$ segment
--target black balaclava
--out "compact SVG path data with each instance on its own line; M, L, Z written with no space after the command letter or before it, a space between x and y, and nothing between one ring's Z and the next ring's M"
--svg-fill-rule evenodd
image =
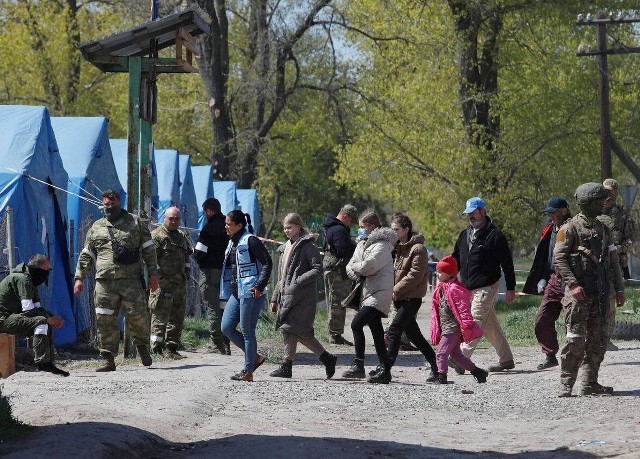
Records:
M50 271L43 269L35 267L28 267L29 274L35 286L38 286L46 282L47 282Z

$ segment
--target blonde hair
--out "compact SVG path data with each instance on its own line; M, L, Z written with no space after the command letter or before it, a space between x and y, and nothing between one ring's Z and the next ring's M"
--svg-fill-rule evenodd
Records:
M302 219L299 214L295 213L289 213L284 217L283 221L283 225L286 224L291 224L299 226L301 228L300 233L301 235L306 233L305 225L303 220Z

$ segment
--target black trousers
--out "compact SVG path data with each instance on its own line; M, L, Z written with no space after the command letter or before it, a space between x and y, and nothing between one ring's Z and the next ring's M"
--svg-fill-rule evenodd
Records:
M376 351L380 364L386 368L390 367L387 351L384 340L384 332L382 324L383 313L373 307L365 306L360 308L352 320L351 327L353 333L356 358L364 360L365 354L365 343L364 326L368 325L372 334Z
M422 300L419 298L413 298L393 302L398 312L395 317L387 332L389 340L388 355L391 365L395 363L401 343L401 338L403 331L412 343L418 348L433 369L437 369L435 352L421 332L416 320L417 313L421 306Z

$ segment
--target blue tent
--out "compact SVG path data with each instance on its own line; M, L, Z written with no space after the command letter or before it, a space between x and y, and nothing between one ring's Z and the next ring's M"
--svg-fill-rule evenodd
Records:
M176 150L160 149L154 151L153 161L157 172L158 202L156 219L159 223L163 220L165 211L170 207L180 205L180 184L178 152Z
M244 212L250 215L255 234L260 234L260 208L257 196L257 190L253 189L236 189L236 195L239 208Z
M71 270L65 228L67 174L62 164L48 111L45 107L15 106L0 106L0 203L0 214L4 223L8 206L12 209L12 218L14 222L15 254L16 263L25 262L35 253L42 253L48 256L52 264L52 270L48 282L40 287L41 301L44 307L64 319L65 323L61 329L57 329L54 334L55 345L63 347L74 344L77 336L72 304Z
M220 201L222 213L225 215L231 211L236 209L237 206L236 191L237 186L235 181L213 181L214 197Z
M180 208L182 215L182 224L188 228L198 228L198 205L193 181L190 155L179 155L179 168L180 190ZM190 232L191 235L196 233Z
M109 139L109 142L118 177L123 190L122 201L122 207L126 209L127 203L127 199L126 197L128 174L127 157L128 143L127 139ZM152 160L151 196L153 209L158 209L158 195L157 174L154 163ZM151 218L155 218L155 212L152 212Z
M63 164L69 176L67 200L67 211L69 246L71 253L71 269L75 268L79 255L82 250L87 231L94 222L103 216L103 212L99 206L103 190L114 188L122 197L126 195L120 184L112 156L108 136L108 120L103 117L53 117L51 121ZM74 314L76 321L76 328L78 335L91 326L90 297L91 291L75 298Z
M214 194L212 178L212 165L206 165L204 166L192 166L191 168L196 197L196 200L198 208L198 228L201 230L206 222L206 218L202 210L202 205L206 199L214 197Z

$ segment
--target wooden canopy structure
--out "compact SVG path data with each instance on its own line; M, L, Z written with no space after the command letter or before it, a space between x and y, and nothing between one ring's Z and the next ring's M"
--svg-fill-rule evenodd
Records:
M147 217L151 215L150 179L151 175L151 157L153 153L152 126L156 121L157 105L156 75L162 73L192 73L197 72L192 59L198 55L195 38L197 35L210 33L211 18L195 4L181 11L153 21L146 22L106 37L77 45L85 59L104 72L129 72L128 162L127 205L129 211ZM158 57L158 51L168 48L175 46L175 57Z

